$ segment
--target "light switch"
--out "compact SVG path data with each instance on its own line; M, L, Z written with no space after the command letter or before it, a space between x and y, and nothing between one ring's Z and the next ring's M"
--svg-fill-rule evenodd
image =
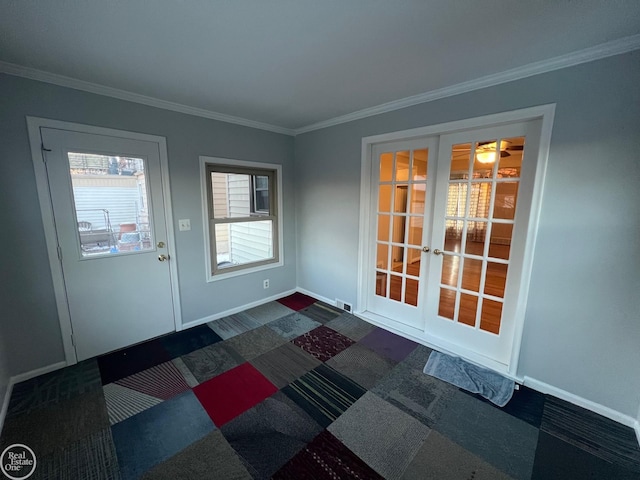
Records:
M179 222L179 230L182 231L187 231L191 230L190 221L190 219L181 219L177 222Z

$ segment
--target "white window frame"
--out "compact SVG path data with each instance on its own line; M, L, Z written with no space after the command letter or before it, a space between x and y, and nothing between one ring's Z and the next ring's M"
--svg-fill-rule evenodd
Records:
M282 166L278 164L265 163L206 156L200 156L200 167L203 225L205 254L205 273L207 282L213 282L274 268L282 267L284 263L283 240L283 222L282 217L283 211ZM218 271L214 275L212 259L212 231L210 218L208 186L209 178L207 172L207 167L211 166L234 167L253 169L273 170L275 174L275 182L276 186L274 208L275 212L274 219L273 239L274 243L273 249L275 260L270 262L253 266L251 264L222 273Z

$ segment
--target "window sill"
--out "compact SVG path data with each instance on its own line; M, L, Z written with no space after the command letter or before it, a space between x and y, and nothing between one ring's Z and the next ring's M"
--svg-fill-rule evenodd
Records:
M254 267L244 269L232 271L227 273L221 273L214 275L208 272L207 279L208 284L209 283L229 279L235 277L246 275L261 271L277 268L284 266L284 263L281 259L280 261L266 264Z

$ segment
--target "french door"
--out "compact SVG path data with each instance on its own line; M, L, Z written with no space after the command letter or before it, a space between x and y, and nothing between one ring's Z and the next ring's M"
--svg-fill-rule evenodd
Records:
M369 255L370 270L367 274L366 310L419 337L432 344L490 366L509 364L514 340L516 310L520 296L523 261L536 167L541 121L522 122L377 145L372 148Z

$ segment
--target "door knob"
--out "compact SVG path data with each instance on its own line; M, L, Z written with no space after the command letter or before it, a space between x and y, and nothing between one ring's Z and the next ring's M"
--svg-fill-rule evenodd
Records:
M425 245L422 249L423 253L424 251L425 253L430 251L430 247L426 246Z
M442 255L444 252L439 249L434 249L433 253L436 255Z
M158 256L158 260L161 262L167 261L169 259L168 255L162 254Z

